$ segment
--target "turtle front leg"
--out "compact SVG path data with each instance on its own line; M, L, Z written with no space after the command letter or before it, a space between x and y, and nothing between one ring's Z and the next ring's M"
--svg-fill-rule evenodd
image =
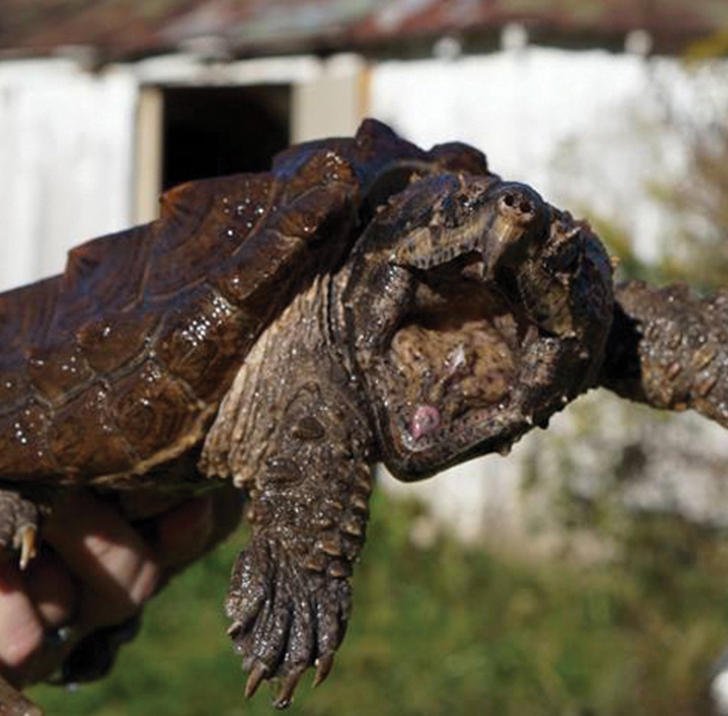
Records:
M19 567L24 570L36 553L39 515L37 506L31 501L24 498L15 490L0 487L0 557L13 558L19 553ZM43 716L43 711L25 697L8 681L0 675L0 713L4 716Z
M234 567L225 609L232 622L229 633L249 675L244 694L251 698L263 680L281 679L274 703L279 709L288 706L300 677L310 666L316 669L314 684L322 683L332 667L334 655L344 636L351 608L350 574L364 543L372 478L365 444L368 434L355 408L332 386L309 382L302 385L289 384L282 413L270 423L246 402L247 389L233 389L205 449L207 462L221 461L232 468L234 479L248 488L251 497L247 515L253 527L252 540L239 556ZM270 431L266 440L256 439L256 431ZM250 414L259 418L250 425ZM225 469L218 462L218 473Z
M242 657L244 669L250 672L245 691L247 697L252 697L262 680L281 676L282 683L274 702L279 709L288 706L301 674L312 665L317 669L313 685L321 684L331 669L335 652L344 637L351 608L351 589L349 581L353 565L363 545L368 511L367 500L371 487L370 470L358 461L328 454L325 459L330 465L323 471L282 456L272 457L259 490L255 490L249 516L254 528L252 543L238 556L225 609L233 623L228 631Z
M37 551L39 511L35 503L23 497L15 490L0 487L0 555L19 553L19 564L21 569L25 569Z

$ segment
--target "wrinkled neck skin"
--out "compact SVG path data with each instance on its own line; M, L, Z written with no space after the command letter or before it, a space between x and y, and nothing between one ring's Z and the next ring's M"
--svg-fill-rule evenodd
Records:
M264 333L248 355L224 401L204 446L201 467L208 474L232 478L238 486L254 487L269 472L270 462L287 451L298 451L298 445L326 441L342 452L351 452L366 460L372 455L371 432L356 381L342 358L332 326L330 303L332 276L326 273L317 277L307 289L298 294L281 315Z

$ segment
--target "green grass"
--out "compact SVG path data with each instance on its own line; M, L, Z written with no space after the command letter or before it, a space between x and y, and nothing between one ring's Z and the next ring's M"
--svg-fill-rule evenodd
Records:
M306 682L289 713L322 716L412 715L575 716L705 714L701 700L709 665L728 639L728 565L722 540L668 520L640 520L623 540L625 558L608 565L579 566L558 561L533 563L492 555L485 549L468 549L443 536L428 550L414 546L408 536L416 506L389 501L380 495L375 500L369 543L356 575L354 617L330 680L314 693ZM265 689L249 704L242 699L244 679L226 636L221 604L236 545L229 544L180 577L148 607L141 636L123 651L111 677L71 693L51 687L37 687L30 694L48 709L50 716L94 714L100 716L192 716L272 713Z

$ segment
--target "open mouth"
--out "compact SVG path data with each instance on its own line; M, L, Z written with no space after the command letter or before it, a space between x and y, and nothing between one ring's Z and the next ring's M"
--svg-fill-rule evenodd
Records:
M612 313L611 267L603 247L587 226L544 202L534 191L524 185L448 176L417 181L390 203L364 235L352 286L344 301L352 308L350 325L362 372L375 398L375 419L386 465L404 480L419 479L468 458L494 451L504 452L534 425L546 425L551 415L588 387L598 366Z
M482 439L482 426L493 416L507 414L520 380L525 355L544 333L526 314L518 302L509 297L514 288L497 281L478 281L477 258L462 259L427 272L418 284L413 304L392 339L388 357L398 384L394 392L398 398L398 409L390 411L390 419L396 421L395 429L410 451L421 451L444 438L465 443Z

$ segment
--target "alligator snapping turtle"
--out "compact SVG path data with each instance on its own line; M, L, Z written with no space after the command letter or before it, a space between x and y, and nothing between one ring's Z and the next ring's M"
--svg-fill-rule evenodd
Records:
M247 512L254 534L234 566L226 610L232 622L229 633L249 675L245 694L250 697L263 679L281 678L275 705L287 706L303 671L315 666L317 684L327 676L346 627L351 603L349 576L364 542L373 464L382 460L399 479L416 480L478 455L503 450L592 385L603 382L629 397L655 402L640 382L640 306L663 304L654 295L622 308L610 334L614 304L610 261L589 227L544 202L534 190L489 173L483 154L457 142L422 151L376 121L366 120L355 137L302 144L278 155L269 173L192 182L164 194L159 221L89 242L71 251L65 274L0 295L0 542L25 565L34 554L40 504L66 485L130 494L140 490L190 494L229 479L248 494ZM608 336L613 360L602 365ZM0 695L9 710L14 696Z

